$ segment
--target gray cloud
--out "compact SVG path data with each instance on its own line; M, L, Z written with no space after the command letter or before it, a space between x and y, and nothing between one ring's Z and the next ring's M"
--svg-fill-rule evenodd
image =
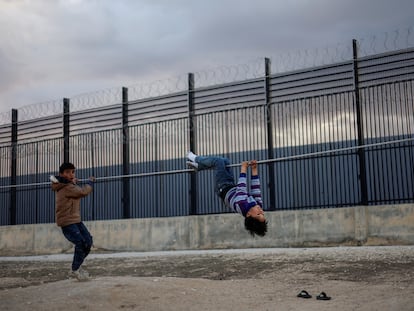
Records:
M81 0L54 1L50 0L28 1L0 1L0 37L2 43L0 49L0 111L41 101L45 101L113 86L120 86L172 76L209 67L243 62L255 57L272 56L288 51L334 45L340 42L350 42L351 39L411 26L414 3L408 0L389 1L385 0L342 1L328 0L298 0L286 2L266 0L255 1L239 0L188 1L146 0L137 1Z

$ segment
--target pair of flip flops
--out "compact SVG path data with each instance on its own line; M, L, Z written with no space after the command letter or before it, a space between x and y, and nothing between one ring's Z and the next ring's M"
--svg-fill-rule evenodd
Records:
M297 296L297 297L302 298L308 299L313 297L305 290L302 290ZM315 298L318 300L329 300L332 298L328 296L326 296L328 295L324 292L322 292Z

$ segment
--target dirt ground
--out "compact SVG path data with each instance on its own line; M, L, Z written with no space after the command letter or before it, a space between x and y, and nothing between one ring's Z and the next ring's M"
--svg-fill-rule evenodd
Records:
M93 276L90 281L82 282L67 278L71 256L66 255L58 260L41 256L34 258L14 258L0 257L0 310L149 310L197 310L336 310L414 310L414 246L397 246L393 247L344 247L297 249L263 249L157 253L153 254L122 254L114 258L113 254L96 254L86 260L84 267ZM329 301L320 301L315 298L322 290L333 298ZM302 290L306 290L314 297L307 299L295 297Z

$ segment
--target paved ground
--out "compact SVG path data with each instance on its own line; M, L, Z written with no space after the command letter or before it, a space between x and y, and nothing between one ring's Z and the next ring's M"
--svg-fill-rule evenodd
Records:
M103 254L93 254L86 260L85 267L93 276L92 281L82 282L67 279L71 255L26 257L0 257L0 310L47 310L68 309L91 310L231 310L387 310L414 310L414 246L393 247L345 247L302 249L264 249L143 253ZM333 299L329 301L318 301L314 297L323 290ZM303 288L313 295L312 299L296 298L297 293Z

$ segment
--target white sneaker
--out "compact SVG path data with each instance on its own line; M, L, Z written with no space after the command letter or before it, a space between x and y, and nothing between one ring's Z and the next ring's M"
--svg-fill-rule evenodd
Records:
M197 155L192 152L193 151L188 151L186 156L188 160L189 159L191 162L195 162L195 160L197 156Z
M186 163L188 167L196 170L198 169L198 163L191 161L187 161Z
M90 279L89 273L81 268L79 268L79 269L75 271L71 270L70 272L70 276L77 279L79 281L86 281Z

